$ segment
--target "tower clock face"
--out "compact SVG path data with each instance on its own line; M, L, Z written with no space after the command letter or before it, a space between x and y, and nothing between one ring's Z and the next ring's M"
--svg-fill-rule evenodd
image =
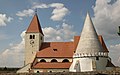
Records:
M34 41L32 40L30 40L30 43L33 48L34 45Z

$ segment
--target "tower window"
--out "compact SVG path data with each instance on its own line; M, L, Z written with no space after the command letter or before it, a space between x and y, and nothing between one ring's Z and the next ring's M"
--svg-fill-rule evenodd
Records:
M35 39L35 35L30 35L30 39Z
M32 39L32 35L30 35L30 39Z
M99 60L99 57L96 57L96 60Z
M35 39L35 35L33 35L33 39Z

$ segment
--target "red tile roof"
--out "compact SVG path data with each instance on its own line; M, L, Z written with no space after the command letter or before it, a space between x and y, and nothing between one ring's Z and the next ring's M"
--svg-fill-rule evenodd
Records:
M63 58L68 57L72 57L74 52L76 49L78 42L80 38L80 36L75 36L74 38L74 42L43 42L41 48L39 52L37 52L37 56L35 57L65 57ZM100 43L101 43L103 47L105 52L109 52L103 40L102 36L99 36Z
M37 52L36 57L39 58L72 58L73 57L74 51L75 51L80 38L80 36L75 36L74 38L74 42L43 42L41 46L41 48L39 52ZM45 63L37 62L37 58L36 60L35 58L36 61L33 62L33 66L31 67L36 68L69 68L71 64L72 63L59 63L61 62L57 63L53 63L49 62L50 63L46 62ZM103 47L105 52L109 52L106 46L102 37L103 36L99 36L100 43L101 43Z
M40 24L37 14L35 14L28 28L26 32L41 32L39 33L43 34Z
M63 58L68 57L72 57L73 56L74 48L74 43L72 42L46 42L42 43L42 44L41 48L39 52L37 52L37 57L65 57Z
M31 68L37 69L41 68L42 69L59 69L57 68L61 69L65 68L64 69L66 68L67 69L69 69L69 68L71 64L70 62L66 63L65 61L65 63L61 63L57 62L58 63L54 62L52 63L48 62L44 62L46 63L40 62L42 63L38 63L34 66Z

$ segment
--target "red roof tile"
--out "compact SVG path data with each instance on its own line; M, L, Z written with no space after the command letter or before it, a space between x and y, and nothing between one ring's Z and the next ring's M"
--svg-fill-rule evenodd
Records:
M39 21L37 14L35 14L28 28L26 32L41 32L39 33L43 34Z
M60 69L64 68L68 69L70 67L71 63L70 62L68 63L64 62L66 63L57 63L59 62L55 63L56 62L51 63L47 62L43 63L40 62L38 63L31 68L37 69L41 68L42 69L47 69L45 68L49 69L53 69L53 68L55 69L60 68L58 69L62 68Z
M72 57L73 56L74 48L74 43L72 42L46 42L42 43L42 44L41 48L39 52L37 52L37 57Z

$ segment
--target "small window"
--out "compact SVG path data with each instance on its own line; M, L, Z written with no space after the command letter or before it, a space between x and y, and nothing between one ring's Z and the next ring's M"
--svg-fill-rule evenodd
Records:
M30 35L30 39L32 39L32 35Z
M96 57L96 60L99 60L99 57Z
M36 72L39 73L39 71Z
M33 39L35 39L35 35L33 35Z
M75 51L74 52L75 54Z
M56 59L52 59L51 62L57 62L57 60Z
M52 49L55 51L57 51L57 49Z

